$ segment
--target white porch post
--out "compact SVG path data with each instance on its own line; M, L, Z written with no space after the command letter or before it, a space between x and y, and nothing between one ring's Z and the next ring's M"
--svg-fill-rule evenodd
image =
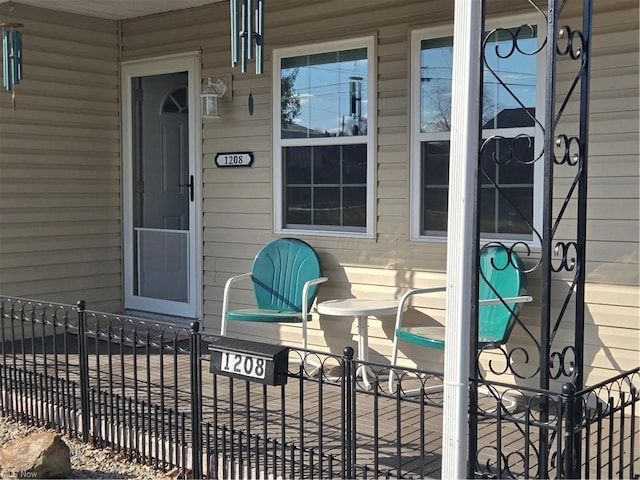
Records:
M482 0L455 0L454 25L451 124L448 217L446 322L445 342L443 438L442 453L442 479L467 479L468 427L468 388L470 353L471 284L473 260L471 253L474 239L474 210L476 186L476 167L479 145L479 89L482 22Z

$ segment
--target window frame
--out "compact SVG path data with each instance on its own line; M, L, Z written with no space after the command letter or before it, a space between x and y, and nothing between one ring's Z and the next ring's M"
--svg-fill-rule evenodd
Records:
M272 109L273 195L273 225L275 234L306 235L334 237L375 238L376 200L376 169L377 159L376 155L377 121L377 67L376 36L363 37L274 49L272 53L273 61ZM359 48L367 48L367 135L311 138L282 138L280 103L281 87L281 62L283 58L349 50ZM321 225L311 225L307 228L297 228L286 227L284 223L284 189L282 147L352 145L355 144L367 144L366 197L366 225L364 231L340 230Z
M410 240L421 242L446 243L448 234L445 230L442 235L423 234L421 229L423 211L422 206L423 173L421 167L421 142L426 141L450 141L451 132L443 132L422 133L420 129L421 121L421 93L420 86L422 41L453 36L453 25L413 29L410 33L410 61L409 87L411 100L410 105L411 138L410 143ZM536 125L522 128L534 132L535 144L535 158L542 153L544 146L544 129L545 55L542 51L536 54ZM543 214L544 163L540 157L534 164L533 183L533 227L540 232L542 228ZM517 16L509 16L488 20L485 28L487 32L497 28L509 28L527 24L537 26L538 47L546 39L539 34L544 34L546 29L540 18L534 15L521 15ZM499 241L522 242L537 250L541 247L539 239L534 233L527 239L517 236L501 234L487 235L481 231L481 242ZM514 132L510 129L495 129L482 130L491 131L490 135L481 135L480 144L489 136Z

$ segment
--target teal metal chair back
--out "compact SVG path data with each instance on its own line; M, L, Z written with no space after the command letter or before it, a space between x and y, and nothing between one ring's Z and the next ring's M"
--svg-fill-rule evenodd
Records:
M256 256L253 263L251 275L258 308L266 310L289 311L302 312L303 287L306 282L321 277L322 273L320 261L314 249L309 245L301 240L290 238L283 238L271 242L263 247ZM319 285L312 285L308 291L306 311L310 310L319 289Z
M526 293L526 277L523 264L520 258L516 253L501 246L489 246L482 249L480 256L480 265L479 300L520 297ZM492 305L481 305L478 312L478 336L480 346L491 344L503 344L507 341L516 322L516 318L523 303L499 303Z
M311 309L316 298L320 284L329 280L322 273L320 261L314 249L303 241L292 238L275 239L263 247L255 257L251 271L229 278L225 284L220 329L221 336L226 336L228 321L288 323L301 323L302 348L307 349L307 324L311 319ZM255 295L255 308L230 309L232 284L249 279L252 283Z

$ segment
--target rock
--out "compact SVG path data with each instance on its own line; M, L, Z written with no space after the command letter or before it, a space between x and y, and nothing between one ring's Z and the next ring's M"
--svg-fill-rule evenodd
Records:
M0 452L0 471L3 478L68 478L71 472L70 449L57 433L45 430L32 433L21 439L10 442L3 446Z

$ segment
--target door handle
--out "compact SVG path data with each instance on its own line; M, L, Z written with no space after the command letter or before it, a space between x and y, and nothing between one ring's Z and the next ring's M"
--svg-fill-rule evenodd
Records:
M188 187L189 189L189 193L190 201L193 202L194 200L194 176L190 174L190 178L189 183L182 184L178 184L179 187Z

